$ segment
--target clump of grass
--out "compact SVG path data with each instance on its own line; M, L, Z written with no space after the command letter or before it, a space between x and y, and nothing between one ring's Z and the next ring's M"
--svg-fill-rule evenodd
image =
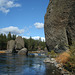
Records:
M47 55L50 55L50 52L48 52Z
M69 50L64 52L59 55L58 56L56 59L56 60L58 63L62 63L65 69L67 70L75 73L75 43L73 43L72 46L71 45Z
M29 51L29 53L41 53L38 51Z
M67 70L75 72L75 44L74 42L72 46L70 46L70 57L68 62L67 63L66 62L64 66Z
M70 54L68 52L64 52L60 54L56 59L57 62L60 63L64 64L69 61Z
M50 55L52 59L53 58L57 56L57 53L54 52L54 51L53 49L50 53L49 51L47 55Z
M50 54L52 55L56 55L58 54L53 51L55 50L52 50Z

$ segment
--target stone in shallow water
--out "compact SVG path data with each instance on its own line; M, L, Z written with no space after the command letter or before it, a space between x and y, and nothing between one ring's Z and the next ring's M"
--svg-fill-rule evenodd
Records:
M26 48L24 48L19 51L18 52L19 55L27 55L28 52Z
M49 63L51 62L50 59L50 58L47 58L42 62Z

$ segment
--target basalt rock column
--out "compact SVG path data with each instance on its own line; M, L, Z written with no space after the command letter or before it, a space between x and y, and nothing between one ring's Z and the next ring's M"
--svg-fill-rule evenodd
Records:
M53 50L57 51L57 49L61 51L66 50L65 45L71 44L73 40L74 42L75 40L75 28L74 30L75 26L75 0L50 0L47 10L45 17L44 29L45 31L46 44L49 51Z

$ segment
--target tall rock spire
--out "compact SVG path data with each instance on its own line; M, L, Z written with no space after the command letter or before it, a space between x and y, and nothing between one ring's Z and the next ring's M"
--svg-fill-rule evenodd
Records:
M47 10L45 17L45 21L44 26L45 24L44 28L46 41L46 44L49 51L54 50L57 52L61 51L59 52L66 50L65 46L69 44L70 46L74 40L75 42L75 0L50 0Z

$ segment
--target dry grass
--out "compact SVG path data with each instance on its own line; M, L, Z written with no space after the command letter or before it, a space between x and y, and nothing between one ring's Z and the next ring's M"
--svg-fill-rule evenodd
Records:
M5 51L0 51L0 54L5 53Z
M68 52L63 52L65 53L60 54L56 59L57 62L60 63L64 64L69 61L70 55Z
M40 51L30 51L27 53L40 53Z

